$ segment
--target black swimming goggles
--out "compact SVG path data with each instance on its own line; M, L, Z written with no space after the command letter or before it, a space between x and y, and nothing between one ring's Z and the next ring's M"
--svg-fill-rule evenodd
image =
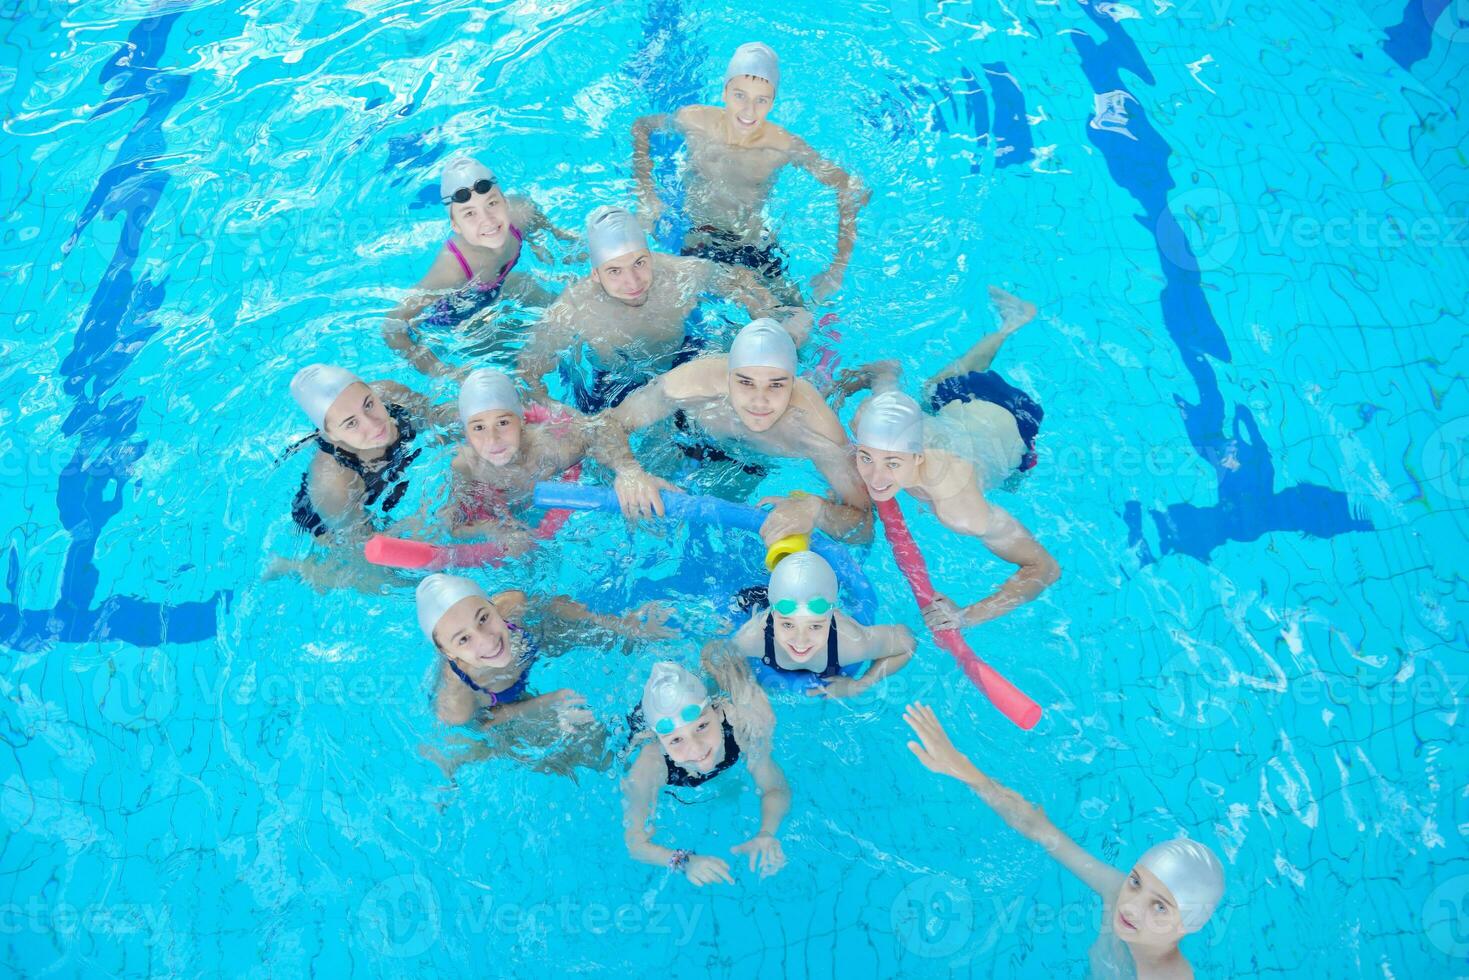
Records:
M482 179L474 183L472 187L462 187L454 191L452 195L442 199L444 204L455 203L467 203L471 198L471 191L475 194L487 194L495 185L495 181L491 179Z

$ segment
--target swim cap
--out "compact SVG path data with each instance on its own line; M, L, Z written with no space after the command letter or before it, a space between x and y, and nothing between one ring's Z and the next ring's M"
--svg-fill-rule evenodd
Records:
M355 374L338 367L318 363L306 366L295 374L290 384L290 390L293 398L318 429L323 429L326 413L334 402L347 388L361 380Z
M873 397L861 409L854 428L854 441L857 445L890 452L919 453L924 449L924 417L921 409L913 399L897 391L887 391Z
M734 78L746 75L764 79L778 89L780 75L778 57L769 46L759 42L751 42L738 46L728 65L725 75L725 84Z
M771 608L776 609L778 603L791 602L807 608L808 614L823 615L837 604L838 582L834 571L825 559L811 551L801 551L787 556L777 564L769 579L768 598ZM813 600L824 600L825 606L819 611L812 607ZM793 610L790 614L778 609L783 615L795 615Z
M732 372L743 367L768 367L782 369L794 376L796 372L797 356L796 346L789 334L771 318L757 318L746 325L736 336L729 353L728 371Z
M463 382L458 401L458 408L461 422L467 425L470 418L483 412L495 410L511 411L519 416L522 412L520 397L513 380L503 372L493 368L480 368L471 372Z
M1223 894L1225 885L1222 865L1210 848L1191 839L1179 838L1152 846L1135 864L1147 869L1161 881L1172 894L1179 909L1183 928L1188 932L1194 932L1203 927L1212 915Z
M415 592L418 621L425 636L432 642L434 628L447 610L466 597L477 596L484 598L488 601L488 597L479 586L468 578L442 573L435 573L429 575L420 582Z
M681 719L681 715L689 706L702 705L709 699L702 679L674 661L662 661L655 664L645 685L641 702L644 718L649 728L656 731L660 721L667 719L672 720L675 726L686 724L690 719Z
M648 248L647 236L641 225L633 215L624 208L605 206L595 210L589 215L587 223L587 240L591 263L594 268L606 262L626 254Z
M464 156L451 159L446 163L442 172L440 185L441 199L444 204L450 204L455 192L464 188L472 189L474 184L481 180L489 180L492 184L497 182L494 174L484 165L471 157Z

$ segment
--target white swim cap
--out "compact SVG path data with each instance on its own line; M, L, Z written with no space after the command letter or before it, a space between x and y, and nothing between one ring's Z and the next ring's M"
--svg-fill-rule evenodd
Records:
M856 445L889 452L920 453L924 447L924 415L918 404L911 397L896 391L887 391L873 397L862 407L854 427L854 441Z
M650 730L657 731L659 721L671 720L676 728L694 719L682 717L690 706L700 706L700 713L706 705L708 695L703 681L689 670L674 661L661 661L655 664L645 685L641 704L644 718Z
M835 573L827 561L810 550L792 553L778 562L770 577L768 587L768 599L772 610L782 601L793 601L808 608L806 614L823 615L836 605L838 596L838 583ZM825 600L826 607L819 611L809 608L813 599Z
M726 69L725 80L726 85L733 78L748 75L766 80L775 88L779 87L780 74L778 57L770 47L760 42L749 42L741 45L737 48Z
M592 211L587 220L587 241L591 264L594 268L617 257L648 248L647 236L642 226L632 214L624 208L605 206Z
M1188 932L1194 932L1203 927L1212 915L1224 892L1225 884L1222 865L1212 850L1203 844L1183 837L1154 845L1137 860L1136 865L1145 868L1158 878L1172 894L1179 909L1183 928Z
M488 597L476 583L464 577L442 573L434 573L423 579L416 588L416 602L418 621L425 636L432 642L434 628L447 610L466 597L478 596L489 601Z
M463 382L458 401L458 408L461 422L467 425L470 418L481 413L494 410L509 411L521 416L522 410L519 394L513 380L503 372L493 368L480 368L471 372Z
M769 367L785 370L794 377L796 373L797 353L795 344L791 337L775 320L768 318L758 318L747 324L737 335L731 347L728 360L728 372L747 367Z
M323 429L327 412L336 399L350 386L361 381L355 374L339 367L318 363L306 366L295 374L290 384L290 390L293 398L318 429Z
M494 184L498 182L490 169L475 159L465 156L453 158L446 163L442 172L440 189L442 202L447 205L451 203L456 192L462 189L473 189L474 184L481 180L487 180Z

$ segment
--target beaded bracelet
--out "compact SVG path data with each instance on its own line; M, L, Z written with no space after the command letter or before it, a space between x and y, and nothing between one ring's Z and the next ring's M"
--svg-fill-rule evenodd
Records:
M675 849L672 854L668 862L668 867L672 870L681 872L684 871L693 853L689 850L685 849Z

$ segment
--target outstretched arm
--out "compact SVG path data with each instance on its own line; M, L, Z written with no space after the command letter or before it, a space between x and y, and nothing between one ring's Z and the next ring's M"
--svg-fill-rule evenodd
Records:
M971 760L956 749L931 709L916 701L907 707L904 719L920 741L908 741L908 747L924 766L934 772L952 777L966 784L1007 824L1026 838L1044 847L1050 855L1095 891L1107 898L1114 897L1122 879L1121 872L1092 857L1073 840L1057 828L1041 809L980 771Z
M635 121L632 128L633 150L633 166L638 192L640 207L649 213L651 219L655 220L662 207L652 180L652 167L650 137L652 132L670 126L675 118L670 114L653 114L641 117Z
M792 161L810 172L819 182L836 190L838 197L838 231L836 248L832 261L826 270L812 281L813 296L819 303L840 288L855 245L857 213L870 201L870 192L855 179L835 164L822 156L801 139L793 137Z
M995 593L960 610L952 601L940 595L924 611L925 620L932 630L954 629L977 625L999 617L1034 599L1060 577L1060 565L1020 522L1003 509L986 501L977 487L971 485L959 494L938 503L936 513L944 525L960 533L978 537L991 553L1019 567Z

